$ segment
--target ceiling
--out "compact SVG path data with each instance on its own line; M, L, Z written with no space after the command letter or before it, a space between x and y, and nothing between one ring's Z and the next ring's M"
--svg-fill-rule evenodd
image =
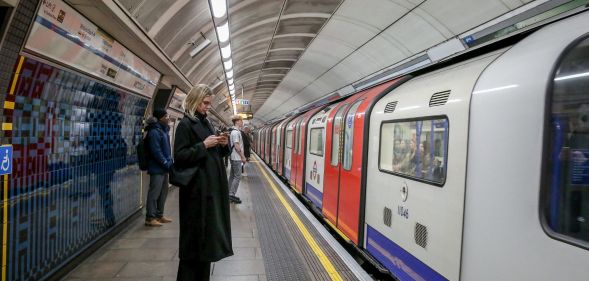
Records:
M420 54L437 45L459 37L465 33L491 21L496 20L523 6L536 6L549 1L543 0L369 0L227 0L231 47L237 98L249 99L256 119L266 121L283 115L407 59ZM216 111L226 116L232 114L227 86L225 82L225 74L213 21L207 0L110 0L124 11L163 52L180 73L192 84L207 84L214 87L216 98L214 103ZM193 57L189 53L206 39L213 42ZM85 0L68 0L69 2L94 2Z

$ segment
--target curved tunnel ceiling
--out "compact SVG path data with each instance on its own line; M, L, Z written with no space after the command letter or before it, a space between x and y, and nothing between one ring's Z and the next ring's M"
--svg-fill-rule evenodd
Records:
M262 120L275 118L413 56L420 54L432 47L449 40L525 5L541 5L549 0L355 0L227 0L234 75L237 98L249 99L256 118ZM223 67L216 36L207 0L117 0L193 84L203 83L214 86L216 110L224 115L231 114L226 84ZM189 56L192 50L206 39L213 42L193 57Z

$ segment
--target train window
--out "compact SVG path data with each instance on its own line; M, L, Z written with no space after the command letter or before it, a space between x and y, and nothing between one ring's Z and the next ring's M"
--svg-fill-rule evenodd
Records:
M548 131L546 153L544 157L545 164L544 177L541 198L544 226L550 234L568 242L589 248L589 80L589 38L578 42L565 53L558 65L555 73L551 97L551 106L546 127Z
M298 154L299 154L300 150L300 144L301 132L300 127L301 123L300 121L296 123L295 130L295 153Z
M292 133L293 131L291 130L287 130L286 135L285 143L286 141L286 147L292 149Z
M310 130L310 137L309 152L312 154L319 156L323 156L323 146L324 146L323 142L324 128L314 128Z
M438 116L425 119L405 121L386 122L381 125L380 140L379 170L389 172L421 181L429 182L441 186L444 184L446 176L447 151L448 135L448 118Z
M343 116L346 106L342 106L337 112L334 119L333 124L332 148L331 153L331 165L336 167L339 163L339 156L340 144L341 140L340 140L343 122Z
M356 111L363 100L360 100L353 104L350 108L346 116L345 125L344 136L343 163L343 168L346 170L351 170L352 164L353 142L354 133L353 131Z

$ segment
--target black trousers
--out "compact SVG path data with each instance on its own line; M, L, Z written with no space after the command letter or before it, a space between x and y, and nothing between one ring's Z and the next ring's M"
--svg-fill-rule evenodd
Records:
M211 262L205 262L196 260L186 259L180 259L177 277L177 281L210 281L210 272Z

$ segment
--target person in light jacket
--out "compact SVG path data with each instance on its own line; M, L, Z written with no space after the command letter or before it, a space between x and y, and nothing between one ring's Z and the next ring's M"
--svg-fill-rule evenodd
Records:
M211 262L215 262L229 256L233 255L231 233L229 202L229 188L225 169L222 158L230 154L227 135L217 136L213 127L207 119L207 113L211 107L212 93L209 87L205 85L196 85L188 94L183 103L185 115L179 124L176 130L174 145L174 165L180 168L199 166L199 168L188 186L180 187L179 205L180 217L180 232L179 255L180 260L177 277L177 281L209 280L209 275Z

